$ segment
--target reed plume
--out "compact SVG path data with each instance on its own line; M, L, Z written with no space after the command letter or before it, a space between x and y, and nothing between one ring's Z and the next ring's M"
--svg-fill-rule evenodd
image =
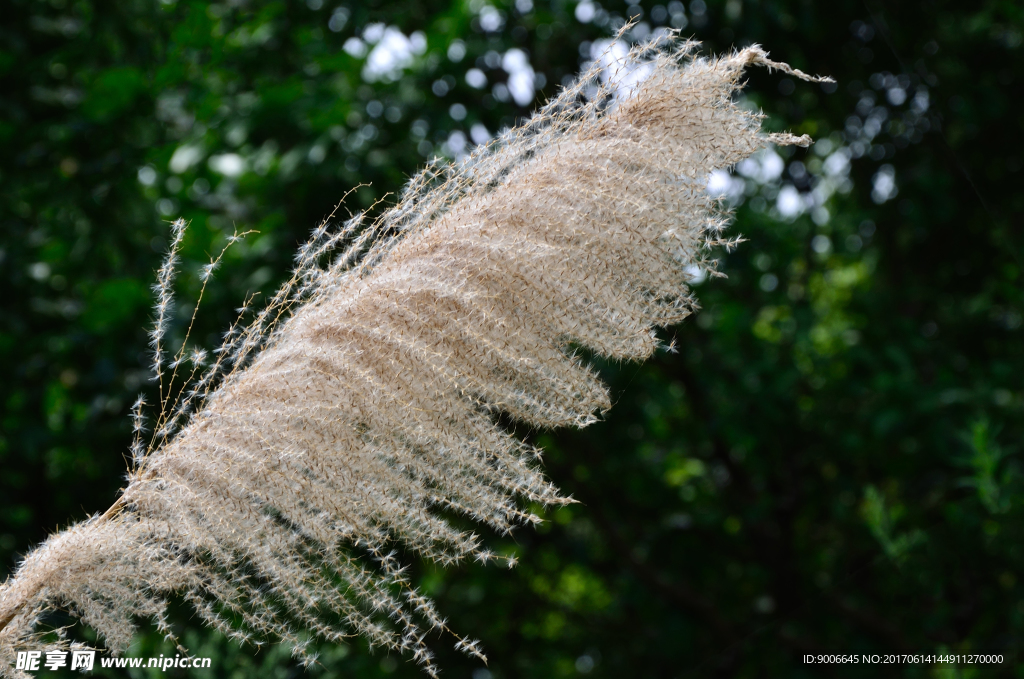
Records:
M455 528L444 516L453 511L502 532L540 520L521 501L550 506L570 503L538 470L539 451L499 424L498 414L532 427L586 426L611 407L608 391L577 350L584 348L614 360L645 360L659 345L652 328L678 323L697 308L687 283L698 268L714 275L712 248L735 244L721 236L728 216L705 189L709 172L735 163L770 143L808 145L810 138L760 132L761 117L733 101L745 66L759 64L811 79L752 47L718 59L697 58L695 43L669 39L635 48L619 68L644 77L609 79L599 63L523 125L456 164L435 163L412 180L396 205L366 226L359 216L336 228L327 220L298 254L293 277L250 323L232 326L207 369L201 352L166 357L162 337L176 254L186 225L176 223L168 262L159 274L154 361L162 385L158 416L147 423L141 401L134 410L137 434L127 486L111 509L52 536L25 558L0 591L0 675L20 678L13 666L16 650L38 647L40 618L54 608L67 609L98 632L115 653L128 647L137 617L149 618L170 635L165 613L168 597L182 596L209 625L238 640L286 642L299 658L311 663L310 639L337 641L359 634L376 646L408 653L431 675L437 672L424 636L446 626L430 599L416 590L391 550L397 543L443 565L496 559L476 534ZM482 657L477 642L457 636L459 649ZM186 371L192 375L184 389L174 386Z

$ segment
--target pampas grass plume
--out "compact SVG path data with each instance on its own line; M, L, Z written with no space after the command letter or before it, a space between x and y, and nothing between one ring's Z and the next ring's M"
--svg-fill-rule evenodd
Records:
M438 510L462 514L501 533L541 520L521 503L556 506L570 502L538 470L539 451L498 424L498 414L533 427L588 426L610 407L609 392L575 347L617 360L643 361L659 346L653 328L680 322L697 308L688 285L695 267L715 276L711 249L736 244L721 235L728 218L705 189L710 171L730 166L770 143L808 145L810 138L760 132L761 117L733 101L745 66L763 65L810 79L753 47L716 59L694 57L696 44L669 38L635 48L612 75L596 66L523 125L454 165L435 163L413 179L397 204L369 225L359 216L337 227L326 221L297 255L293 277L251 321L232 325L216 352L167 355L164 340L183 222L175 223L169 256L157 275L153 364L160 381L159 413L148 422L143 400L132 409L136 435L127 487L110 510L59 532L28 554L0 590L0 676L27 677L13 666L17 651L39 647L41 616L60 606L96 630L115 653L125 651L141 616L174 638L165 616L168 597L182 596L211 627L241 641L282 640L300 660L311 662L310 638L336 642L358 634L375 646L406 653L432 675L438 672L425 638L429 630L449 630L461 651L483 658L479 643L450 631L431 600L416 589L392 550L396 543L442 565L497 559L476 534L454 527ZM204 284L220 260L204 269Z

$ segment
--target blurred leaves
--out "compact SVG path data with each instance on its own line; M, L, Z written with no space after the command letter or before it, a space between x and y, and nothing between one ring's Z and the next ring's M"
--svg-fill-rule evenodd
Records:
M124 113L147 88L147 83L139 69L131 67L115 67L100 72L93 82L89 84L88 94L82 104L82 112L85 117L97 123L107 122Z
M880 543L886 555L897 564L901 564L908 555L909 551L926 540L925 534L919 530L897 532L896 524L905 513L905 508L899 504L889 507L882 493L874 486L869 485L865 490L861 510L864 518L873 535Z
M992 439L989 423L985 420L978 420L973 425L970 436L964 436L964 440L971 446L971 455L960 460L958 464L969 468L971 475L961 478L961 484L975 488L979 499L987 511L992 514L1003 514L1009 511L1011 501L1008 487L1019 474L1017 470L1002 463L1007 454Z
M149 290L141 281L134 279L113 279L102 282L90 295L80 319L82 326L87 330L96 334L102 334L123 323L137 319L140 311L149 308L150 300Z

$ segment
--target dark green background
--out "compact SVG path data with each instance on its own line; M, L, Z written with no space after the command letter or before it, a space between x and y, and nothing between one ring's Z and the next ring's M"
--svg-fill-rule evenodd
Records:
M456 629L480 638L491 659L489 670L451 651L450 638L433 643L450 677L1017 676L1024 622L1021 443L1024 439L1022 245L1024 10L1018 2L700 1L659 5L644 0L641 19L650 27L675 23L712 53L756 42L797 68L837 78L835 89L753 71L745 97L768 114L767 126L827 139L809 150L784 151L787 173L762 185L749 180L732 229L750 240L722 261L728 277L697 286L704 312L663 335L679 346L643 365L606 365L616 404L607 420L582 431L524 432L547 448L546 468L556 483L583 503L549 514L550 522L491 542L521 559L516 570L470 565L445 572L417 563L417 575ZM287 271L294 249L348 189L364 182L349 203L357 210L396 190L456 130L510 126L579 69L587 44L612 34L616 20L639 11L616 0L582 23L572 2L489 3L504 16L501 30L485 32L478 3L265 1L6 0L0 35L0 573L49 532L109 506L123 478L131 429L126 410L139 392L151 393L146 340L153 277L175 217L191 220L173 334L180 338L199 287L198 269L234 228L260 231L232 249L205 297L194 336L212 345L248 291L270 291ZM184 607L174 619L194 653L213 656L216 669L195 676L303 676L282 649L240 649L192 621ZM363 82L363 62L341 48L374 21L425 34L428 48L392 82ZM1001 653L1000 666L808 667L802 655L818 653ZM324 648L315 676L421 676L413 664L353 646ZM486 54L521 47L546 83L531 106L518 107L490 89L507 76ZM785 218L773 209L778 191L819 189L829 180L836 189L818 213ZM206 159L227 152L250 159L249 170L231 179L212 170ZM845 174L827 180L828 157L839 148L858 149ZM176 148L202 148L198 162L177 174L168 168ZM157 634L146 631L131 655L166 653ZM464 74L476 65L487 74L488 88L470 88ZM885 174L894 175L898 194L871 193ZM448 58L456 39L466 46L462 60ZM465 121L452 119L453 103L466 106Z

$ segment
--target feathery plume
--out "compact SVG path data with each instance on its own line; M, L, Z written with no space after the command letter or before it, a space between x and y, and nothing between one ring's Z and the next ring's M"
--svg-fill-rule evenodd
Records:
M523 498L547 506L571 503L536 468L541 453L496 423L497 413L536 427L587 426L611 406L607 389L572 347L579 346L618 360L645 360L659 345L651 329L680 322L697 307L687 284L694 266L715 275L712 248L738 243L720 236L727 217L705 188L710 171L732 165L770 143L808 145L809 138L759 132L761 116L733 102L744 68L757 64L816 80L775 61L757 46L718 59L696 58L696 43L668 39L635 48L620 67L634 75L625 80L602 76L600 62L526 123L456 164L433 163L410 182L397 204L368 226L360 214L336 229L327 219L297 255L293 277L250 322L232 325L203 375L204 352L189 357L194 377L175 394L175 376L163 384L163 335L176 256L186 225L176 222L169 258L159 273L154 363L161 378L161 413L151 424L154 442L144 447L142 400L133 411L136 433L129 484L111 509L54 535L28 555L0 590L0 675L16 678L15 652L37 644L41 614L62 606L96 629L116 653L128 647L136 616L152 618L170 635L164 613L168 596L182 596L209 625L240 641L274 639L290 644L298 658L312 662L308 637L337 642L356 634L385 649L406 652L432 676L438 672L424 638L429 630L450 630L430 599L416 590L389 546L397 542L443 565L496 559L475 533L457 529L436 510L453 510L503 533L541 519L521 506ZM483 659L479 643L453 633L457 649ZM219 259L202 271L205 283Z

